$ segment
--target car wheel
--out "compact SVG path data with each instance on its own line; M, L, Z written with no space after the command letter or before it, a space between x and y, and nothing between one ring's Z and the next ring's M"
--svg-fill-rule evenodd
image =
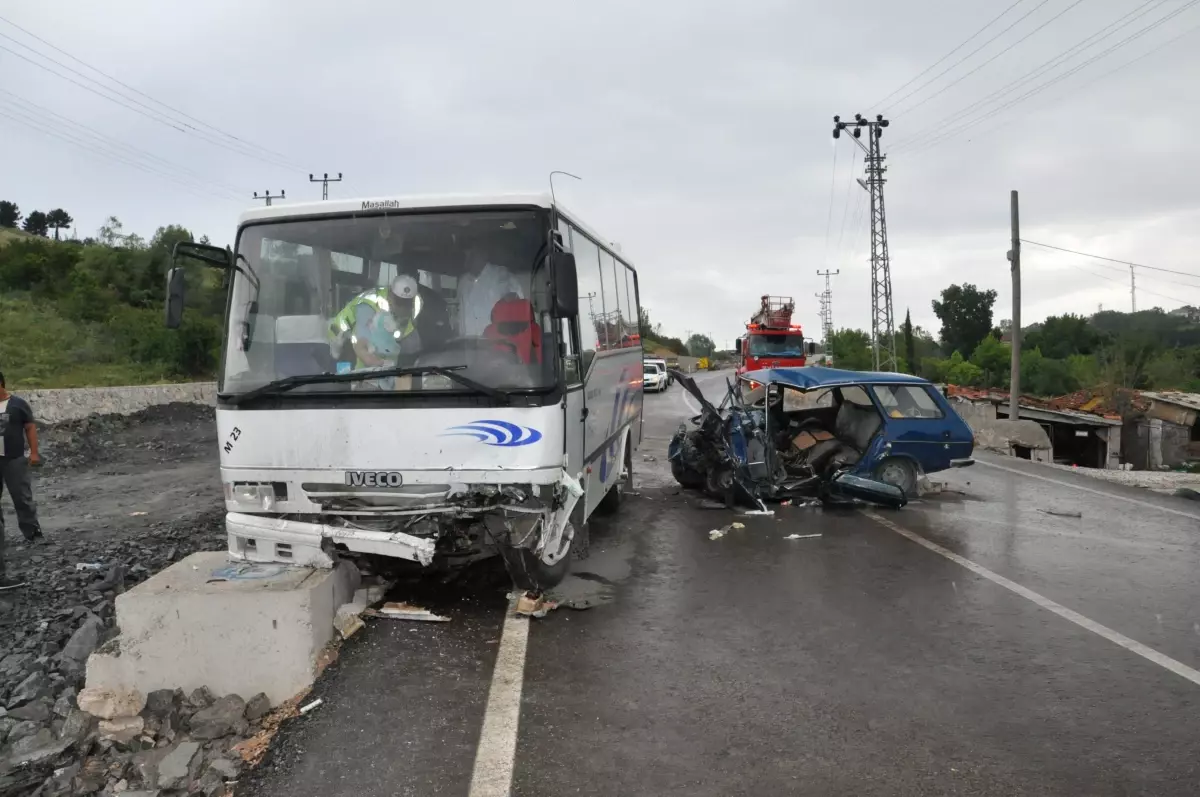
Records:
M877 480L898 487L909 500L917 497L918 470L911 460L898 457L889 457L875 467L874 476Z
M733 485L733 471L726 467L718 467L711 470L705 478L705 489L712 497L718 500L725 500L726 496Z

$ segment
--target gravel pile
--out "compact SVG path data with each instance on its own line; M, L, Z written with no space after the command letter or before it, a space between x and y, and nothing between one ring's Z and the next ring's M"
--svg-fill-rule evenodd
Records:
M12 744L7 760L7 772L0 776L0 794L35 794L39 797L154 794L163 797L214 797L227 794L246 764L238 745L264 731L274 720L267 695L259 694L247 701L235 694L217 698L205 687L186 695L180 690L160 690L143 697L140 693L85 689L78 696L79 707L69 710L57 734L44 727Z
M214 408L200 405L177 403L152 407L131 415L111 415L95 416L46 427L40 430L41 450L48 469L75 468L130 458L162 462L194 457L198 446L216 451ZM149 452L144 456L135 456L140 451Z
M130 518L130 523L105 534L48 534L48 540L38 545L25 544L12 522L8 531L10 570L28 584L22 589L0 593L0 797L111 793L123 780L131 793L135 784L151 782L131 769L134 756L176 747L196 711L193 695L178 705L179 721L167 732L159 721L146 716L141 733L132 739L104 738L97 720L78 709L88 655L115 635L114 602L117 595L178 560L198 551L225 548L224 511L218 496L201 511L184 519L156 521L149 517ZM196 459L195 447L202 438L212 447L212 408L173 404L129 416L98 417L45 428L42 435L48 464L66 480L85 480L97 467L128 466L134 473L129 492L136 495L137 473L148 473L176 456ZM70 505L70 512L86 512L88 507ZM206 751L218 739L203 739ZM53 496L46 501L53 515Z

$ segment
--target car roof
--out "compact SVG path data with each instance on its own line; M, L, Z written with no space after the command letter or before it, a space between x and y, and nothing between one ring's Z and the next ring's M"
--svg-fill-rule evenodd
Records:
M765 384L782 383L803 390L854 384L907 384L928 385L933 384L928 380L904 373L852 371L821 366L805 366L802 367L765 369L747 372L739 377L744 380L751 380Z

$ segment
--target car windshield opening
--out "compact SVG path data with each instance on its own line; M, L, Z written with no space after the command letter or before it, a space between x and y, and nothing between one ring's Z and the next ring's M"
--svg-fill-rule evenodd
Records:
M554 326L549 315L547 274L540 261L545 239L545 214L534 210L393 214L292 220L244 227L239 235L238 253L262 284L257 291L241 273L234 276L220 392L239 395L288 378L414 368L462 367L456 373L479 385L502 390L540 389L553 385L554 376ZM463 381L432 372L348 381L314 381L291 386L288 395L317 392L469 390Z
M754 334L749 337L749 355L754 356L799 357L805 355L803 335L796 333Z

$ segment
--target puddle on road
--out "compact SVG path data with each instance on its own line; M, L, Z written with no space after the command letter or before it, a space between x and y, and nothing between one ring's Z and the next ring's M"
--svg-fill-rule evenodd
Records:
M607 543L602 549L593 546L587 559L572 563L572 571L560 585L548 591L548 597L564 608L583 610L610 603L614 600L616 588L629 577L632 571L632 561L634 554L634 546L632 542Z

